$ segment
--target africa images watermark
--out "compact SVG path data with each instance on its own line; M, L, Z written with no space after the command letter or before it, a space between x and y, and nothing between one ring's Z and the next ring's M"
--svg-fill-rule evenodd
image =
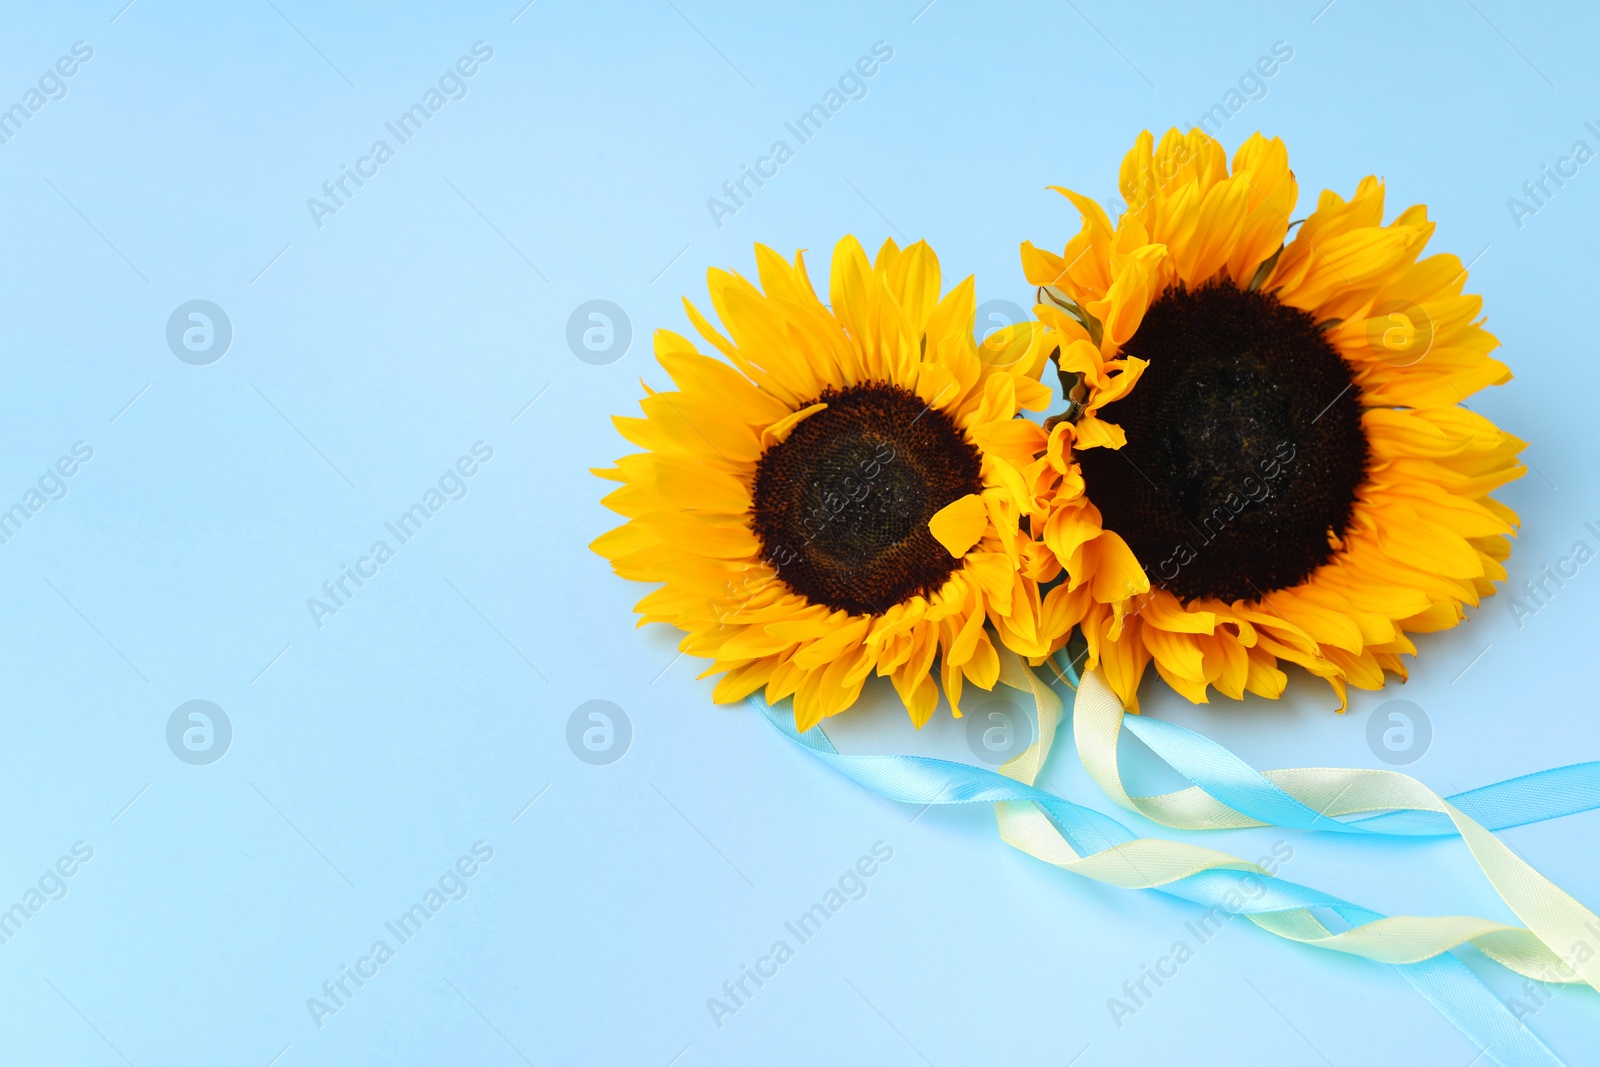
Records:
M1522 1021L1536 1014L1577 977L1576 967L1584 965L1595 958L1600 940L1600 926L1591 919L1583 924L1584 936L1573 943L1567 951L1555 950L1559 963L1559 969L1564 969L1565 973L1559 973L1558 968L1546 965L1543 979L1527 977L1522 986L1523 999L1518 997L1509 998L1505 1003L1517 1020Z
M877 503L884 508L897 508L905 503L904 486L878 486L892 462L897 459L897 451L891 442L879 441L870 456L859 459L852 473L846 473L836 487L829 487L814 501L801 519L806 546L831 526L850 505L862 505L876 492L884 498ZM728 600L720 606L713 604L720 624L730 615L743 609L751 599L774 582L781 582L780 568L791 565L803 558L800 549L781 541L768 549L758 567L749 568L736 584L732 578L725 581L724 591Z
M71 46L70 55L63 55L40 75L35 84L24 92L19 101L8 108L0 108L0 144L8 144L32 117L42 111L49 102L63 100L69 93L67 80L75 76L81 68L95 56L94 48L80 39Z
M495 455L493 447L481 440L472 444L470 456L464 454L427 489L420 500L384 526L397 543L394 548L385 540L379 539L353 565L341 563L340 574L322 584L322 597L307 597L306 605L312 621L318 629L323 629L325 617L337 614L366 583L379 575L382 566L394 558L398 546L403 546L420 533L426 523L450 501L460 501L469 494L469 482Z
M793 121L784 123L785 128L795 141L795 147L782 138L774 141L766 154L757 158L753 165L741 164L739 176L722 183L723 200L715 195L707 199L706 205L712 221L719 230L723 227L725 218L735 214L752 199L756 191L778 175L781 167L795 157L797 147L805 144L818 134L830 119L841 112L849 101L864 99L868 93L868 83L894 56L894 48L882 39L873 43L870 55L863 55L840 75L835 87L830 86L818 101Z
M707 998L706 1007L717 1029L724 1028L724 1019L746 1007L757 992L778 975L780 967L795 958L795 947L808 943L832 916L840 912L848 902L862 900L868 893L868 882L894 857L894 849L880 839L871 845L871 855L863 855L821 894L821 899L792 921L783 923L785 930L796 941L793 948L785 938L774 941L767 954L757 958L753 966L742 964L736 977L723 983L721 995Z
M71 878L94 857L94 849L82 839L71 845L70 855L62 854L54 864L43 872L34 886L30 886L22 895L20 900L8 909L0 911L0 944L6 944L22 930L24 924L44 908L47 903L64 899L69 891L67 879Z
M1201 114L1193 125L1214 137L1236 115L1250 103L1264 100L1269 92L1268 80L1274 77L1295 55L1294 48L1286 41L1280 40L1273 43L1269 54L1263 54L1223 93L1222 98ZM1101 204L1113 219L1123 212L1137 209L1155 193L1161 184L1171 180L1192 157L1192 151L1186 141L1179 144L1175 153L1165 160L1156 160L1153 167L1159 174L1148 173L1144 175L1146 187L1133 189L1132 203L1125 203L1116 196L1109 197Z
M1509 598L1506 603L1519 630L1525 627L1527 619L1533 617L1553 599L1568 582L1579 576L1582 567L1596 556L1596 548L1581 537L1573 543L1568 553L1557 560L1554 565L1544 564L1540 568L1538 577L1524 580L1519 593ZM1584 527L1600 546L1600 531L1595 522L1585 522Z
M419 133L431 118L443 110L447 103L464 99L468 94L468 83L495 54L493 47L480 39L471 46L471 55L461 55L422 95L420 102L415 102L395 119L383 124L396 143L392 146L382 138L373 142L366 154L356 159L353 166L341 163L339 175L322 183L322 198L314 196L307 199L306 207L316 228L323 229L325 217L335 214L344 207L367 182L378 175L380 167L394 158L398 147L403 146Z
M355 960L354 966L342 964L338 976L323 983L320 996L307 997L306 1007L317 1029L323 1029L325 1018L337 1014L366 984L380 973L380 968L395 959L397 948L406 944L420 933L426 924L449 903L463 900L470 892L469 881L496 855L493 847L481 839L473 843L468 854L463 854L426 889L419 900L393 920L382 924L394 943L383 937L375 940L368 952Z
M1282 441L1277 444L1271 456L1259 461L1261 477L1251 474L1246 475L1240 484L1243 494L1238 491L1230 491L1209 514L1199 518L1198 525L1190 522L1199 538L1199 548L1186 541L1175 545L1170 555L1152 567L1145 564L1143 569L1150 580L1150 590L1163 589L1177 578L1182 568L1194 562L1204 548L1213 544L1246 509L1270 499L1274 493L1273 485L1294 463L1298 452L1292 442ZM1130 611L1136 611L1152 593L1146 593L1139 597Z
M84 439L73 443L70 455L61 455L52 466L46 468L37 481L37 488L30 487L23 493L20 501L0 511L0 544L8 544L22 529L32 516L43 510L48 503L65 499L69 492L68 481L88 462L94 457L94 450Z
M1156 959L1153 964L1141 964L1139 975L1124 982L1121 989L1122 997L1110 996L1106 1003L1111 1019L1119 1030L1124 1027L1126 1019L1148 1006L1156 992L1178 976L1181 967L1194 958L1197 948L1205 945L1251 902L1267 893L1266 884L1258 874L1242 873L1234 889L1228 891L1220 904L1214 905L1184 927L1194 944L1181 938L1174 943L1166 954ZM1275 875L1282 865L1294 857L1294 848L1282 839L1271 845L1271 854L1262 856L1256 863L1270 875Z
M1526 200L1514 196L1507 199L1506 205L1512 221L1519 231L1525 227L1525 219L1538 214L1568 182L1579 175L1580 168L1595 157L1597 151L1584 140L1580 139L1574 142L1567 153L1556 160L1553 168L1550 164L1541 164L1539 177L1523 182L1521 190ZM1585 130L1600 143L1600 129L1592 121L1583 123Z

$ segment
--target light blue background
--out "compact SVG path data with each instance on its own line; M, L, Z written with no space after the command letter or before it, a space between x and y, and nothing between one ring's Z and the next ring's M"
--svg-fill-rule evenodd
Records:
M9 7L0 51L0 103L17 99L77 40L95 55L0 151L0 508L81 439L95 456L0 552L0 675L5 681L0 908L81 839L95 855L0 953L0 1059L29 1064L627 1063L632 1065L1272 1062L1466 1064L1476 1053L1393 972L1229 926L1119 1030L1105 1002L1184 935L1193 906L1081 882L1002 846L987 809L914 811L877 799L793 750L745 707L718 708L664 627L635 631L630 607L645 590L616 579L585 545L613 523L588 472L627 450L607 421L664 378L648 354L652 328L688 330L679 295L703 299L706 266L753 270L751 243L808 248L817 280L839 235L933 241L950 281L977 272L979 298L1027 302L1016 244L1062 245L1077 219L1047 183L1110 197L1119 160L1139 129L1191 123L1279 40L1295 54L1220 133L1230 149L1257 128L1287 139L1307 211L1319 189L1386 175L1392 211L1425 200L1440 226L1433 247L1462 255L1517 379L1476 406L1531 443L1533 472L1501 494L1526 523L1510 565L1516 583L1560 559L1600 514L1594 330L1600 178L1592 163L1519 229L1505 202L1600 120L1593 14L1583 5L1333 3L983 5L968 0L791 6L672 2L345 6L254 0L235 5L113 0ZM1593 563L1520 628L1500 595L1451 633L1426 638L1405 695L1431 716L1435 739L1412 771L1444 792L1600 754L1592 684L1600 567ZM1293 837L1285 875L1384 911L1506 915L1460 845ZM1284 701L1190 707L1152 683L1146 709L1203 730L1261 766L1379 765L1364 741L1367 715L1397 693L1358 694L1344 717L1302 676ZM319 230L304 205L479 39L495 50L468 87ZM705 1003L880 839L895 857L745 1008L716 1027ZM704 204L880 40L895 51L868 87L720 229ZM495 457L348 605L316 627L305 604L479 440ZM478 840L495 857L320 1030L305 1005ZM1505 834L1537 867L1593 907L1600 899L1596 814ZM919 735L878 691L832 731L845 751L912 751L969 758L962 727L943 715ZM168 715L191 698L216 701L234 724L231 750L209 767L180 763L164 740ZM609 767L580 763L564 740L568 714L589 699L614 700L632 720L632 748ZM600 297L626 308L635 342L613 366L581 363L564 340L572 309ZM191 367L165 346L168 314L196 297L225 308L235 339L219 363ZM1573 1064L1599 1063L1600 1000L1585 990L1559 995L1533 1024ZM1064 752L1045 784L1105 806ZM1260 831L1207 841L1254 858L1281 836ZM1519 983L1479 966L1504 997ZM1129 753L1137 784L1162 784Z

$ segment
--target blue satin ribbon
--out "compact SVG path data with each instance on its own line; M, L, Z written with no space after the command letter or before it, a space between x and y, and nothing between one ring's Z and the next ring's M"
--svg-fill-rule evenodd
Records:
M913 805L1019 802L1032 802L1048 816L1079 855L1088 855L1138 839L1123 824L1104 814L984 768L926 757L899 755L840 755L818 725L802 735L795 730L788 700L771 707L757 693L749 699L780 733L841 773L881 796ZM1561 1065L1561 1061L1456 957L1446 952L1430 960L1394 966L1398 972L1491 1061L1509 1067ZM1248 914L1324 907L1354 926L1385 918L1382 914L1303 885L1277 878L1257 879L1264 891L1238 907L1240 875L1214 870L1197 873L1162 887L1157 891L1210 907ZM1273 813L1296 814L1250 779L1261 777L1224 749L1194 734L1209 747L1179 754L1189 770L1231 769L1227 781L1204 774L1202 788L1213 786L1252 805L1271 799ZM1527 785L1491 794L1497 804L1509 804ZM1182 747L1172 734L1157 737L1167 747ZM1331 820L1311 812L1320 828L1331 829ZM1512 825L1538 820L1519 816ZM1283 792L1261 778L1270 791ZM1524 778L1498 785L1509 788Z
M1125 728L1192 783L1227 806L1266 824L1312 830L1411 836L1456 835L1455 826L1443 812L1406 810L1342 821L1325 816L1304 805L1216 742L1176 724L1130 715L1123 720ZM1600 807L1600 762L1588 762L1533 773L1449 796L1445 799L1488 829L1497 830L1543 821Z
M1189 781L1219 801L1265 824L1312 830L1409 836L1455 836L1457 830L1446 814L1437 811L1401 810L1345 821L1333 819L1305 806L1220 744L1176 724L1140 716L1124 716L1123 726ZM1444 799L1489 830L1502 830L1600 808L1600 760L1536 772L1448 796ZM1064 649L1056 660L1069 685L1075 687L1080 679Z

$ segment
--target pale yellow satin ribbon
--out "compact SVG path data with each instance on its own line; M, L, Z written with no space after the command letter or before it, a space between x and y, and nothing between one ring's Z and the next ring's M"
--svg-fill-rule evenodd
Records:
M1258 926L1286 939L1393 964L1421 962L1467 942L1519 974L1545 982L1583 982L1600 989L1600 919L1525 863L1487 830L1411 777L1388 771L1297 769L1263 773L1310 808L1328 815L1410 808L1443 812L1452 820L1498 893L1529 928L1516 927L1468 916L1393 916L1334 934L1307 909L1246 915ZM999 833L1007 843L1046 862L1102 882L1126 888L1155 889L1204 870L1225 869L1272 877L1265 869L1230 854L1181 842L1143 838L1084 857L1075 850L1048 817L1029 801L996 803ZM1096 670L1083 677L1075 703L1074 734L1085 769L1115 803L1165 825L1190 830L1263 826L1194 787L1162 796L1132 797L1123 789L1116 761L1116 744L1124 709ZM1038 737L1033 745L998 769L1006 776L1033 786L1051 750L1062 711L1061 699L1019 657L1002 647L1000 682L1031 696L1037 709Z

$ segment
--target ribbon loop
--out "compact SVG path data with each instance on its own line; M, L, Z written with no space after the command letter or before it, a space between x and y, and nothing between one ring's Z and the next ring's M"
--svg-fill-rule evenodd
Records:
M1537 948L1522 942L1512 928L1473 920L1442 926L1435 919L1424 929L1401 928L1419 944L1438 944L1438 931L1478 931L1463 938L1523 974L1543 980L1582 981L1600 990L1600 918L1543 876L1462 809L1408 775L1388 770L1320 768L1297 768L1261 773L1218 743L1175 724L1128 715L1098 670L1089 670L1080 680L1074 705L1074 736L1084 768L1115 803L1175 829L1198 830L1267 825L1350 833L1378 834L1402 832L1418 824L1399 819L1384 823L1385 816L1343 823L1334 816L1379 811L1396 816L1440 815L1463 840L1495 890L1541 944ZM1132 797L1121 784L1116 745L1124 727L1196 786L1188 790L1151 797ZM1518 778L1513 789L1491 787L1468 795L1468 806L1510 815L1504 797L1537 793L1540 775ZM1600 763L1562 768L1565 793L1552 807L1569 807L1589 798L1588 767L1600 772ZM1372 938L1397 936L1392 925L1326 947L1372 943Z
M1527 929L1466 916L1387 916L1282 878L1236 856L1183 842L1138 837L1114 819L1034 786L1048 758L1063 708L1054 690L1002 645L1000 681L1034 698L1039 739L997 772L969 765L917 756L848 756L839 754L818 725L802 735L794 729L792 713L750 698L782 734L878 795L913 804L994 803L1001 839L1045 862L1102 883L1124 888L1151 889L1246 916L1265 931L1288 940L1391 964L1492 1062L1504 1065L1558 1065L1562 1063L1449 950L1468 943L1518 973L1546 982L1596 982L1596 957L1568 960L1551 946L1565 936L1600 937L1600 920L1515 855L1464 809L1490 813L1492 825L1517 825L1600 805L1587 764L1500 783L1447 800L1398 772L1325 769L1257 772L1221 746L1172 724L1129 719L1094 670L1080 681L1074 711L1074 736L1088 773L1116 804L1181 829L1207 829L1274 824L1344 832L1460 835ZM1159 797L1131 797L1122 787L1115 746L1125 724L1196 785ZM1352 925L1347 931L1329 931L1311 909L1326 909ZM1333 816L1382 810L1385 814L1343 823ZM1555 797L1541 797L1541 780L1556 784ZM1068 666L1063 679L1078 682Z

